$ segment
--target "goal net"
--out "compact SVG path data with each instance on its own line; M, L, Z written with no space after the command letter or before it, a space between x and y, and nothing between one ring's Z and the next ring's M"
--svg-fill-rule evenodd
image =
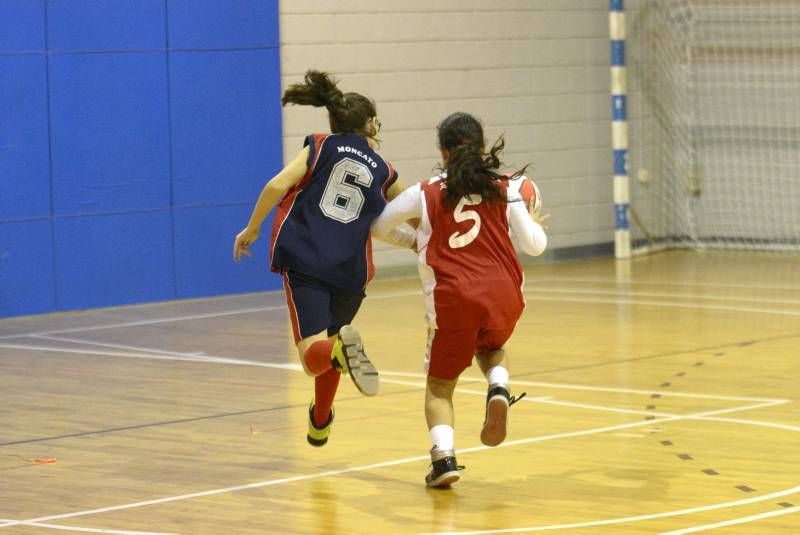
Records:
M629 121L629 162L632 246L635 252L668 247L720 248L800 251L800 0L630 0L626 3Z

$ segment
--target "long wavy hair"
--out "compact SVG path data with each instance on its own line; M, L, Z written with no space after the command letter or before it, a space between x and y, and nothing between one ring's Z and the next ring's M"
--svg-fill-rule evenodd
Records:
M368 98L360 94L352 92L343 93L337 86L337 81L327 73L315 70L308 70L305 75L303 83L296 83L289 86L283 94L282 101L283 106L288 104L309 105L317 107L325 107L328 111L331 133L354 133L367 136L369 132L365 131L365 126L370 119L377 116L375 104Z
M445 201L451 205L455 205L463 198L473 194L478 194L488 202L505 202L506 198L498 183L499 180L519 178L523 175L528 165L510 175L498 173L503 164L499 156L504 148L504 137L500 136L486 154L483 129L479 120L470 114L462 112L456 112L446 117L437 127L439 147L448 151L448 157L439 170L446 171L445 184Z

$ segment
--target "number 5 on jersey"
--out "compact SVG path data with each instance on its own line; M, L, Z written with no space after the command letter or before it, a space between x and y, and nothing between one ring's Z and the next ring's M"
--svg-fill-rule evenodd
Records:
M481 220L479 215L476 211L465 208L465 206L474 206L480 204L483 199L478 195L470 195L472 196L462 198L459 202L454 211L454 217L456 222L460 223L470 220L475 222L468 232L461 234L457 232L453 233L449 238L448 243L452 249L464 247L476 239L480 231L481 225Z
M343 223L348 223L358 219L365 201L364 196L358 185L369 187L372 183L373 177L369 169L363 164L346 157L334 166L329 177L321 200L319 205L325 216Z

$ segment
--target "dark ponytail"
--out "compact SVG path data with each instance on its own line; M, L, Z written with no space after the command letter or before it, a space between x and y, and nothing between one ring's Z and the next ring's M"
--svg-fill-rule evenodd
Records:
M467 195L478 194L488 202L500 202L505 200L505 195L497 182L498 180L518 178L524 174L527 165L510 176L497 172L503 164L499 157L504 147L504 140L502 134L488 152L484 154L484 137L482 125L474 116L460 111L445 118L438 126L439 147L448 151L448 158L442 169L447 173L445 180L446 187L445 198L447 203L454 205Z
M290 104L307 105L327 108L329 116L330 127L332 133L354 133L366 135L365 126L370 119L377 116L375 105L371 100L364 96L353 92L343 93L338 89L336 80L332 79L329 74L314 70L308 70L305 75L303 83L291 84L284 93L282 99L282 105Z

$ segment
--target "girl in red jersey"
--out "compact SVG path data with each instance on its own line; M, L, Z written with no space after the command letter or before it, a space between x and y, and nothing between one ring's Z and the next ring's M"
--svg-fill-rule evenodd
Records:
M548 243L542 224L546 216L540 216L525 206L519 192L524 169L510 176L497 173L501 165L499 155L504 145L502 136L486 154L482 126L477 119L467 113L454 113L443 120L438 129L439 146L443 160L443 172L438 176L409 188L392 201L373 225L373 236L396 243L391 235L402 222L419 220L416 237L419 270L424 290L429 328L425 414L433 446L431 450L432 468L425 481L431 487L447 486L459 479L454 447L452 396L459 376L470 365L474 355L489 384L481 440L485 445L496 446L505 439L508 407L518 399L509 394L507 360L503 346L510 337L525 305L522 292L523 272L509 234L509 228L518 239L523 251L531 255L540 255Z
M332 134L313 134L306 137L303 150L263 187L247 226L235 238L233 256L237 262L245 255L251 256L248 247L258 239L263 221L277 203L278 209L273 224L270 257L271 270L282 274L297 349L304 371L315 378L315 396L309 408L308 442L315 447L327 443L334 415L333 404L341 373L348 373L359 390L367 396L376 395L379 384L378 372L366 356L359 332L350 325L364 297L364 288L374 273L371 257L370 225L390 199L402 191L394 168L376 152L380 127L374 103L358 93L342 93L328 74L311 70L306 73L304 82L290 86L283 95L282 103L327 107Z

